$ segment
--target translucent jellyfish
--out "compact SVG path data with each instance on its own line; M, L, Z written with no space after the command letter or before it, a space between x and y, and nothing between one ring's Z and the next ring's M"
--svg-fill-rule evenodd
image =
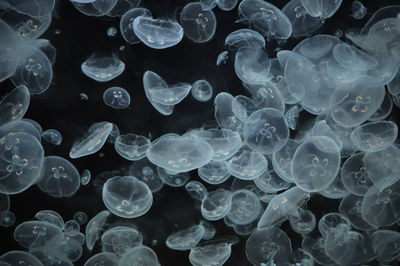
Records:
M220 184L226 181L231 175L227 167L227 163L224 161L210 161L209 163L203 166L198 168L198 174L200 178L204 181L209 184L214 184L212 185Z
M165 138L155 142L152 145L147 151L147 158L154 164L167 170L174 172L185 172L193 170L209 163L214 155L212 147L205 141L198 139L186 138L178 136L178 137Z
M49 240L46 244L43 249L39 250L40 249L33 250L33 254L37 256L43 261L45 265L50 265L54 263L48 261L65 261L69 263L77 261L82 255L83 251L81 243L77 239L64 235L62 236L57 236Z
M18 63L17 69L10 78L13 83L17 86L21 85L25 85L29 90L31 94L40 94L47 90L51 83L53 76L53 72L51 63L45 54L39 49L35 47L31 46L24 46L20 54L21 59Z
M344 197L339 206L339 210L340 214L347 218L350 222L352 226L360 230L362 230L366 231L372 229L373 227L364 220L362 216L362 202L363 198L360 196L350 194L345 197Z
M335 46L332 51L333 57L343 68L359 71L366 71L374 68L378 65L378 61L364 52L354 47L344 43L340 43Z
M397 146L393 145L381 151L375 152L371 152L366 154L363 159L364 164L369 176L375 185L381 190L384 188L393 184L399 180L400 166L400 150Z
M270 79L268 75L270 69L271 63L266 54L262 50L258 48L246 47L241 47L237 52L235 56L235 61L234 65L236 74L244 83L254 85L258 84L262 84L269 81Z
M28 108L30 101L30 96L29 91L26 86L22 85L15 88L9 93L2 98L0 102L0 124L5 124L11 121L18 120L22 118L25 114Z
M318 223L318 229L322 236L326 236L335 232L335 228L339 225L345 225L346 227L349 232L351 228L351 224L349 220L345 217L338 213L334 212L330 213L326 213L323 217L322 216Z
M122 36L125 40L126 41L132 44L140 43L141 42L134 32L133 27L133 22L136 18L140 16L144 16L151 17L151 11L145 8L134 8L129 10L122 16L122 17L120 21L120 31L122 35Z
M278 228L267 229L257 230L252 233L248 239L246 243L246 255L249 261L254 265L260 265L267 262L273 261L277 265L284 265L290 262L290 255L292 252L291 242L289 238L285 232Z
M311 16L304 7L300 0L292 0L286 4L282 9L283 13L287 16L292 25L292 35L296 38L310 35L312 33L322 26L324 22L320 18Z
M236 95L232 102L232 110L234 114L240 121L245 122L243 123L248 122L250 115L259 109L259 108L254 101L250 98L242 95L238 95L237 97Z
M238 49L244 47L249 47L257 49L259 48L260 49L265 47L265 40L263 36L259 33L250 29L240 29L230 33L226 38L225 41L225 45L231 47Z
M394 80L390 81L387 85L388 91L391 95L395 96L400 94L400 70L393 79Z
M229 258L231 254L231 243L219 243L217 244L212 244L201 246L195 247L190 250L189 259L190 263L194 266L213 265L218 266L222 266Z
M107 30L107 35L111 37L114 37L117 33L117 31L115 27L109 27Z
M216 65L217 66L219 66L221 64L226 64L227 60L229 59L229 55L228 51L224 51L220 53L217 58Z
M301 0L301 2L309 14L314 17L321 17L321 19L326 19L334 15L339 8L342 2L342 0L328 0L324 1L316 0Z
M400 237L400 233L396 231L390 230L379 230L371 234L371 239L372 245L374 252L377 256L377 259L380 263L391 264L390 262L397 263L393 261L398 258L400 250L399 251Z
M133 161L137 161L144 158L146 155L146 151L150 148L151 143L146 137L130 133L128 134L124 134L117 137L114 145L115 149L119 155L128 160Z
M149 92L150 91L159 88L168 88L168 84L164 81L164 79L157 74L151 71L146 71L143 76L143 85L145 92L146 96L149 101L157 111L164 115L171 115L174 109L174 106L170 106L163 104L157 103L159 102L154 101Z
M100 123L93 124L91 128L91 133L81 141L75 144L71 149L69 155L73 159L78 158L96 153L97 151L101 149L108 137L111 132L113 127L112 123L106 122L98 122Z
M273 83L269 82L268 82L261 85L246 85L246 87L252 94L252 98L256 104L259 108L259 109L264 108L271 108L276 109L281 112L283 113L285 109L285 106L283 98L280 92L280 89L276 87Z
M65 234L69 236L74 236L79 233L80 229L80 224L75 220L69 220L65 222L64 231Z
M37 183L38 187L44 192L54 197L69 197L76 193L80 186L81 182L79 173L74 165L67 160L61 157L55 156L46 156L43 161L43 166L41 171L40 178Z
M249 190L241 189L242 190L237 190L233 192L231 196L232 204L231 208L227 216L232 222L239 225L243 225L248 224L256 220L259 216L262 209L261 203L257 195Z
M146 184L131 176L125 176L123 177L117 176L107 180L103 187L103 191L102 195L103 201L107 208L114 214L120 217L127 218L135 218L144 215L151 207L153 200L152 193Z
M289 138L287 143L283 148L276 152L272 154L272 162L273 168L278 175L284 180L288 182L293 182L293 179L291 175L290 168L291 163L294 155L297 148L300 144L301 143L297 141Z
M80 180L82 185L86 185L90 182L91 178L91 174L89 170L88 169L84 169L86 170L83 170L80 176Z
M276 192L288 189L290 187L290 183L289 183L282 179L276 174L275 170L269 170L271 171L266 170L262 175L253 180L257 187L263 191L267 193L276 193Z
M315 229L316 225L316 220L315 216L310 210L300 209L299 208L299 212L298 216L295 216L289 217L289 220L291 228L296 232L300 234L307 234L311 232Z
M83 101L87 101L88 99L88 98L87 94L83 93L80 94L80 99Z
M152 48L157 49L163 49L171 47L176 45L182 40L184 32L182 27L176 22L166 20L158 19L154 19L148 16L139 16L134 19L133 24L133 28L134 32L139 39L146 45Z
M104 232L101 238L103 252L107 252L114 253L118 257L122 256L127 250L138 246L142 245L143 240L143 236L139 231L134 228L125 226L117 226L112 228L111 228Z
M0 193L0 212L7 210L11 209L10 208L10 196L7 194Z
M14 213L9 210L5 210L0 212L0 226L5 227L10 227L14 225L16 218L14 214Z
M102 231L105 224L110 214L110 212L106 210L100 212L90 220L86 226L85 232L86 240L86 246L89 250L93 250L95 243L100 236L100 232Z
M86 1L83 2L79 0L77 3L77 1L73 1L74 6L82 13L85 15L90 16L103 16L107 14L117 5L118 1L119 0L113 0L105 1L107 0Z
M189 250L195 247L200 241L203 237L205 230L203 226L201 225L194 225L192 226L187 228L183 230L173 233L169 235L165 242L168 248L175 250L179 250L183 251L185 250Z
M306 251L313 257L314 261L320 264L325 265L335 265L335 261L334 261L327 255L326 254L324 244L325 241L323 237L317 236L318 237L312 236L310 236L310 233L303 238L302 244L302 248Z
M197 200L202 201L207 195L207 190L203 184L197 181L190 181L185 185L185 189L189 194L191 197Z
M214 12L211 10L203 10L200 2L191 2L186 5L181 12L180 17L181 24L185 34L188 38L197 43L203 43L208 41L214 36L216 29L217 21Z
M234 98L231 94L224 92L220 92L222 93L217 94L214 100L215 118L218 124L221 128L225 128L230 129L233 131L241 131L243 127L243 123L234 115L232 108L232 103Z
M17 226L14 232L14 237L17 242L22 246L26 248L32 249L36 249L43 248L47 243L47 242L56 237L63 237L63 233L60 228L54 225L47 222L39 221L29 221L21 224Z
M23 265L38 266L42 266L43 264L39 259L32 254L28 252L24 251L14 250L5 253L0 256L0 261L6 263L5 265Z
M130 104L131 99L129 94L124 88L118 87L111 87L104 91L103 96L103 100L105 104L115 109L123 109L127 108Z
M397 138L398 134L398 129L397 125L393 122L389 121L379 121L377 122L370 122L354 128L350 136L353 143L357 149L366 152L375 152L383 150L387 148L392 145Z
M44 152L42 147L36 138L29 134L20 132L15 133L10 133L0 138L0 169L2 169L0 176L0 193L11 194L16 194L26 190L27 189L38 180L40 171L42 166Z
M104 265L111 266L118 266L119 258L112 253L106 252L100 252L102 253L98 253L91 257L85 262L84 266L99 266Z
M356 20L363 19L367 13L367 8L359 1L353 1L351 10L353 18L358 19Z
M244 138L248 146L257 151L264 154L272 154L278 151L287 143L289 136L289 130L283 114L283 113L276 109L270 108L263 108L253 113L249 118L249 122L245 123L243 131Z
M146 246L142 245L142 246L135 247L131 249L128 249L122 256L119 262L118 266L128 265L132 265L136 264L139 265L160 266L156 253L150 248Z
M213 238L214 238L215 234L216 234L216 230L214 226L209 222L205 220L201 220L199 224L203 226L205 231L204 230L204 234L202 238L204 240L209 240Z
M51 13L54 8L55 2L55 0L35 1L25 1L11 0L7 0L8 4L14 9L18 11L20 13L28 15L34 17L40 17L45 16Z
M268 166L268 162L264 155L256 151L249 151L245 149L242 149L227 162L227 166L229 173L237 178L245 180L252 180L262 175L266 171Z
M396 223L400 220L400 192L399 191L400 183L398 182L393 185L385 188L381 190L377 187L373 186L368 190L364 196L362 203L362 216L365 221L369 224L375 227L388 226L392 225Z
M393 102L391 98L390 93L386 92L385 95L384 99L381 106L378 109L369 119L368 121L379 121L384 119L388 117L392 111L393 107Z
M194 132L194 138L199 139L206 142L213 148L214 154L212 160L217 161L227 160L233 156L240 148L243 144L239 133L228 129L201 129Z
M79 223L79 225L82 225L86 223L88 219L87 214L84 212L80 211L78 212L73 215L73 219Z
M233 9L234 9L234 8L238 2L238 0L218 0L217 3L218 1L218 6L221 10L225 11L229 11Z
M289 128L293 130L297 129L296 128L299 115L300 110L299 109L297 105L295 105L288 109L284 115L286 122L287 123Z
M232 204L231 192L223 189L218 189L208 193L206 198L202 201L201 208L201 213L203 217L207 220L211 221L215 221L221 219L226 216L229 212L231 208Z
M186 98L186 97L189 93L192 87L190 84L186 83L178 83L165 87L161 87L161 86L149 88L147 92L153 101L159 104L170 106L176 105L177 104Z
M62 137L61 133L57 130L53 129L49 129L45 131L44 131L41 135L43 139L50 143L54 145L60 145L62 141Z
M139 180L147 184L150 190L154 193L158 191L163 187L164 183L164 182L158 175L157 171L157 167L146 159L146 158L143 159L132 163L129 169L129 175L134 176Z
M116 54L101 54L95 52L88 58L82 63L81 68L82 72L88 77L96 81L101 82L106 82L114 79L123 73L125 69L125 63L120 60Z
M10 134L19 133L24 133L28 134L32 136L40 142L41 140L41 133L39 129L34 125L37 125L31 122L34 120L22 119L20 120L16 120L5 124L0 127L0 137L3 137Z
M0 83L12 75L15 71L17 67L18 62L15 58L18 52L18 46L16 37L14 32L7 24L7 23L0 19L0 33L2 37L0 44L0 62L2 66L0 70Z
M312 130L312 136L324 136L329 138L334 141L337 147L341 150L343 146L343 142L341 140L330 127L327 123L326 120L321 120L317 122L316 122L313 127Z
M50 210L40 210L42 211L37 212L34 217L39 220L42 221L52 224L63 230L65 225L64 222L64 221L60 214L54 211Z
M169 186L174 187L181 187L185 185L188 181L190 179L190 175L186 172L182 172L178 173L174 172L169 172L164 169L165 168L157 167L157 173L162 182Z
M334 179L337 175L340 168L340 151L333 140L324 136L314 136L305 140L297 149L291 162L291 175L295 183L302 189L309 192L314 192L321 191L327 187Z
M309 193L303 191L297 187L292 187L284 192L273 197L273 198L268 205L267 209L264 212L258 223L258 229L271 228L276 225L285 221L290 217L299 217L299 209L310 197Z
M209 101L211 98L213 94L213 89L210 83L207 81L203 79L195 81L192 85L191 92L193 97L198 101L203 102Z
M354 194L359 196L363 196L374 183L371 181L370 175L365 166L363 159L365 155L364 153L358 153L349 157L344 163L341 169L341 177L343 184L348 191Z

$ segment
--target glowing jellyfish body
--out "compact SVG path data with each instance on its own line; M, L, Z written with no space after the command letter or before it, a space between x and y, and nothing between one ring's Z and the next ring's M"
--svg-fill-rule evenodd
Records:
M218 189L209 193L208 193L206 198L202 201L201 208L201 212L203 217L207 220L211 221L215 221L221 219L226 216L229 212L231 208L232 204L231 192L223 189Z
M91 257L85 262L84 266L96 266L101 265L118 266L118 264L119 258L112 253L106 252L100 252L102 253L98 253Z
M190 181L185 185L185 189L189 194L191 197L197 200L201 201L206 197L207 193L207 191L204 185L201 183L197 181Z
M37 184L42 191L47 193L54 197L68 197L76 193L80 186L80 176L75 166L65 159L57 156L49 156L44 158L43 165L39 180Z
M13 89L10 93L3 97L0 103L0 124L4 124L8 122L21 119L25 114L28 108L30 101L30 96L29 91L26 86L22 85Z
M149 92L152 90L159 88L164 88L162 89L168 88L168 86L164 79L154 72L150 71L146 71L143 76L143 85L145 92L147 98L156 110L162 114L168 116L166 115L171 115L174 109L174 106L162 104L154 100Z
M103 92L103 100L105 104L115 109L124 109L128 107L130 103L130 96L128 92L123 88L119 87L112 87Z
M146 246L142 245L142 246L135 247L126 251L121 258L119 262L118 266L131 265L132 262L136 263L139 265L160 266L156 253L150 248Z
M248 224L254 221L258 218L262 208L260 201L255 193L245 189L240 189L242 190L237 190L233 192L231 196L232 204L231 208L227 216L232 222L239 225L243 225Z
M47 222L39 221L29 221L21 224L17 226L14 232L14 237L17 242L22 246L29 249L42 248L45 246L48 241L56 237L62 237L63 233L61 229L54 225Z
M158 102L156 103L169 106L173 106L177 104L183 100L189 93L192 87L190 84L186 83L177 83L179 84L174 84L167 87L154 87L148 90L149 95L153 101Z
M192 86L191 92L193 97L197 100L201 102L205 102L210 100L213 94L213 89L209 82L205 80L201 79L203 80L198 80L193 83Z
M130 133L129 134L119 135L116 139L115 144L114 142L115 149L119 155L128 160L133 161L137 161L144 158L146 154L147 149L150 147L151 143L146 137Z
M209 184L214 184L214 185L223 183L224 182L231 176L227 167L227 163L224 161L210 161L209 163L203 166L198 168L198 174L201 179Z
M231 244L227 243L220 243L218 244L212 244L201 246L194 247L190 250L189 259L190 263L195 266L211 265L220 266L224 264L229 258L231 254Z
M0 261L6 263L6 265L19 265L17 264L23 265L38 266L42 266L43 264L37 257L30 253L25 251L14 250L5 253L0 257Z
M100 232L102 231L105 224L110 214L110 212L106 210L100 212L90 220L86 226L85 233L86 239L85 244L86 242L86 247L90 250L92 250L95 244L95 243L100 236Z
M112 80L120 75L124 72L125 68L125 63L120 60L117 55L113 54L109 55L103 55L96 53L94 53L87 59L82 63L81 68L82 72L88 77L99 82L106 82Z
M53 129L49 129L45 131L43 131L41 137L49 143L53 144L54 145L60 145L62 141L62 137L61 133L57 130Z
M123 255L128 249L138 246L142 245L143 240L143 236L139 231L134 228L129 227L125 226L117 226L107 230L101 237L102 247L103 252L109 252L114 254L119 257Z
M144 16L151 17L151 11L145 8L135 8L128 10L122 17L120 21L120 30L122 35L125 40L126 41L132 44L140 43L141 42L134 32L133 27L133 22L136 18L140 16Z
M43 221L54 225L63 230L65 225L64 221L60 214L54 211L50 210L41 210L34 215L35 218L41 221Z
M153 200L152 193L146 184L136 179L135 177L127 176L121 177L117 176L107 180L103 187L103 191L102 195L103 201L107 208L115 215L126 218L135 218L144 215L151 207Z
M228 51L224 51L220 53L217 58L216 65L217 66L219 66L221 64L226 64L227 61L229 57Z
M181 24L185 34L188 38L197 43L203 43L208 41L215 35L217 21L215 15L212 10L203 10L200 2L193 2L186 5L181 12L180 17Z
M2 20L0 20L0 33L2 37L0 44L0 62L2 66L0 70L0 83L12 75L15 71L17 67L17 60L13 60L17 54L18 48L17 40L15 34L11 28Z
M177 250L189 250L195 247L200 241L203 237L205 231L203 226L201 225L195 225L190 227L172 234L166 239L166 244L170 249Z
M264 173L268 166L268 162L264 155L256 151L252 151L242 150L233 156L227 163L227 168L230 174L240 179L245 180L252 180L258 177Z
M135 18L133 22L133 28L134 32L139 39L146 45L152 48L157 49L163 49L171 47L176 45L182 40L184 32L181 26L176 22L166 20L156 19L146 16L140 16Z
M240 29L230 33L226 38L225 41L225 45L228 46L238 49L239 48L245 47L260 48L264 48L265 46L265 40L263 36L259 33L250 29Z
M7 210L0 212L0 226L5 227L10 227L14 225L16 218L13 212L9 211L10 210Z
M150 190L154 193L158 191L163 187L164 183L164 182L158 175L157 171L157 167L150 162L145 158L138 161L133 162L130 167L129 170L129 175L134 176L139 180L147 184Z
M79 225L82 225L86 223L88 219L87 214L81 211L78 212L73 215L73 219L79 223Z
M235 58L235 71L238 77L245 83L253 85L256 84L262 84L269 81L269 77L268 75L271 65L270 61L267 56L262 50L249 47L242 47L237 51Z
M339 8L342 2L342 0L328 0L324 1L316 0L301 0L301 2L309 14L314 17L321 17L321 19L326 19L332 16Z
M190 175L186 172L177 173L172 171L172 172L160 167L157 167L157 173L159 177L162 181L165 184L172 187L181 187L185 185L188 181L190 179Z
M80 142L79 142L71 148L69 155L73 159L89 155L94 153L101 149L102 145L103 146L112 130L113 126L112 123L106 122L100 122L93 125L94 129L91 134L90 134Z
M83 170L80 176L80 180L82 185L86 185L90 182L91 178L91 174L89 170L88 169L84 169L86 170Z

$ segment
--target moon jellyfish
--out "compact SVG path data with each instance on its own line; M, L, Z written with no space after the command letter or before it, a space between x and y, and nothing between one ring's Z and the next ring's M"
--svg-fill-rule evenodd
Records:
M0 193L13 194L21 193L27 189L38 180L42 165L44 153L43 148L36 138L29 134L20 132L15 133L10 133L0 138L0 158L1 156L0 165Z
M45 131L41 135L44 140L45 140L49 143L53 144L54 145L60 145L62 141L62 137L61 133L57 130L53 129L49 129Z
M112 213L120 217L127 218L135 218L144 215L151 207L153 200L152 193L146 184L131 176L125 176L123 177L117 176L107 180L103 187L102 198L105 205Z
M107 35L111 37L114 37L117 33L117 31L115 27L109 27L107 30Z
M17 55L19 46L14 32L3 20L0 20L0 35L2 36L0 44L0 62L2 66L0 70L0 83L12 75L15 71L17 67L18 61L14 59Z
M205 102L210 100L213 94L213 89L209 82L203 79L202 80L198 80L193 83L192 86L191 91L192 95L196 100L201 102Z
M351 9L352 13L352 15L355 19L359 20L364 18L367 13L367 8L359 1L353 1Z
M345 217L338 213L334 212L330 213L328 213L321 217L318 223L318 229L322 236L325 237L329 234L331 234L335 232L335 228L339 225L344 225L349 231L351 228L351 224L349 220Z
M126 41L132 44L140 43L141 42L134 32L133 25L133 21L138 17L142 16L146 17L151 17L151 11L145 8L135 8L128 10L122 17L120 21L120 31L122 36L125 40Z
M165 168L157 167L157 168L157 173L160 179L167 185L173 187L181 187L185 185L188 181L190 179L190 175L186 172L182 172L178 173L174 172L169 172L164 169Z
M75 166L65 159L57 156L46 156L43 161L43 166L41 171L40 178L37 183L38 187L44 192L54 197L67 197L71 196L76 193L80 186L80 176Z
M143 86L145 91L146 97L156 110L162 114L163 115L168 116L166 115L171 115L174 109L174 106L171 106L159 103L155 101L154 100L149 92L154 89L161 88L163 89L168 88L168 84L164 81L164 79L154 72L150 71L146 71L143 76Z
M233 131L239 132L241 131L243 127L243 123L237 118L233 112L232 107L232 103L234 99L234 98L231 94L224 92L220 92L222 93L217 94L215 98L214 99L214 104L215 110L214 112L216 121L221 128L224 128L229 129Z
M332 131L331 127L327 124L326 120L322 120L315 123L312 129L312 136L324 136L329 138L334 141L337 147L341 150L343 146L343 143L337 135Z
M150 162L145 158L138 161L132 163L129 169L129 175L136 177L139 180L147 184L150 190L154 193L160 191L164 184L164 182L158 175L157 171L157 167Z
M37 249L44 248L48 241L57 237L63 237L63 233L61 229L54 225L47 222L39 221L30 221L19 224L16 228L14 232L14 237L17 242L22 246L26 248L33 249Z
M290 225L292 229L296 232L300 234L307 234L311 232L315 229L316 225L316 220L315 216L311 211L302 209L299 209L299 215L290 217L289 218Z
M54 225L63 230L65 225L64 221L60 214L54 211L50 210L41 210L34 215L35 218L41 221L43 221Z
M120 87L111 87L104 91L103 96L103 100L105 104L115 109L124 109L128 107L130 103L130 96L128 92L124 89Z
M23 265L38 266L42 266L43 264L38 258L31 253L24 251L15 250L4 253L0 257L0 265L2 265L1 263L5 263L6 264L2 266L9 265Z
M287 39L291 36L292 32L292 26L289 20L285 14L279 9L275 6L267 2L260 0L243 0L239 5L238 9L239 17L248 22L250 26L259 32L268 39L273 38L278 39Z
M14 225L16 218L13 212L9 211L10 210L0 211L0 226L5 227L10 227Z
M297 187L292 187L284 192L273 197L260 219L257 225L258 229L271 228L278 224L283 222L291 217L299 217L299 209L310 197L309 193L303 191Z
M386 119L391 113L394 105L390 95L391 94L387 92L386 94L385 92L385 96L381 106L378 109L369 119L368 121L380 121Z
M85 2L79 1L73 1L73 3L76 9L85 15L98 17L99 16L103 16L107 14L117 5L118 1L119 0L97 0L95 1L83 1Z
M119 258L112 253L106 252L100 252L91 257L85 262L84 266L98 266L102 265L113 266L118 266Z
M280 92L280 88L277 88L274 84L270 82L266 82L261 85L246 85L246 88L251 92L253 101L258 107L258 109L267 108L277 109L279 111L283 113L285 109L285 104L283 100L282 96Z
M86 246L89 250L93 250L95 243L99 238L100 236L100 232L103 231L103 227L104 227L108 217L109 217L110 213L109 211L105 210L104 210L100 212L90 220L86 226L85 232L86 240Z
M191 2L186 5L181 12L180 17L181 24L185 34L188 38L197 43L203 43L208 41L215 35L217 21L214 12L211 10L203 10L200 2Z
M100 122L92 125L92 132L86 137L81 141L75 144L71 149L69 154L70 158L74 159L93 154L102 148L112 130L113 126L112 123L106 122Z
M193 170L209 163L213 157L214 153L212 147L207 143L199 139L193 139L176 136L178 137L165 138L155 142L152 145L147 151L147 158L154 164L167 170L174 172L187 172Z
M81 68L82 72L88 77L96 81L101 82L106 82L114 79L119 76L124 72L125 68L125 63L120 60L116 54L107 55L103 55L99 53L94 53L82 63Z
M121 257L118 266L123 266L127 265L131 266L135 265L139 265L160 266L156 253L150 248L146 246L142 245L142 246L135 247L131 249L128 249Z
M394 260L398 258L400 250L399 246L400 242L400 233L396 231L392 230L379 230L371 234L371 242L374 253L377 255L378 262L386 264L392 262L395 264Z
M232 111L237 118L241 121L245 123L248 122L250 115L258 110L259 108L254 101L250 98L242 95L237 95L239 96L235 96L232 102Z
M7 0L8 4L14 9L18 11L20 13L28 15L32 17L40 17L45 16L49 14L53 11L55 3L55 0L33 1L27 1L11 0Z
M264 155L256 151L248 151L244 149L235 154L227 163L228 172L237 178L244 180L252 180L258 177L263 174L266 170L268 166L268 162Z
M335 261L333 261L328 255L327 256L325 251L324 242L325 242L323 237L313 237L315 236L306 235L303 239L302 244L302 248L312 256L315 262L316 262L323 265L335 265Z
M215 185L220 184L226 181L231 175L227 167L227 163L224 161L210 161L209 163L203 166L198 168L198 174L201 179L206 182L206 183Z
M199 224L203 226L205 231L204 230L204 234L202 238L204 240L209 240L213 238L214 238L215 234L216 234L216 230L214 226L209 222L205 220L201 220Z
M269 170L271 171L266 170L262 175L253 180L256 186L263 191L267 193L276 193L276 192L288 189L290 187L290 183L289 183L282 179L276 174L275 170Z
M259 33L250 29L240 29L230 33L226 38L225 41L225 45L231 47L238 49L244 47L250 47L256 49L261 49L265 47L265 40L263 36Z
M101 238L103 252L109 252L114 254L119 257L123 255L126 251L132 248L142 245L143 240L143 236L139 231L134 228L129 227L125 226L119 226L108 229L106 232L104 232Z
M219 66L221 64L226 64L227 61L229 57L228 51L224 51L220 53L217 58L216 65L217 66Z
M205 231L203 226L201 225L193 225L193 226L169 235L165 242L168 248L175 250L179 250L183 251L185 250L189 250L195 247L200 241L203 237Z
M340 151L332 139L324 136L314 136L305 140L297 149L293 157L291 164L291 174L295 183L302 189L309 192L315 192L320 191L327 187L335 178L340 168Z
M269 81L269 77L268 75L271 65L270 61L265 53L260 49L253 48L249 47L243 47L238 50L235 57L235 70L236 74L244 83L253 85L258 84L262 84Z
M170 85L166 87L155 87L148 89L148 93L152 100L160 104L169 106L173 106L177 104L187 97L192 87L190 84L186 83L179 83L177 84Z
M248 224L254 221L258 218L260 213L262 209L261 203L256 194L255 194L249 190L241 189L242 190L237 190L233 192L231 196L232 204L231 208L227 216L232 222L238 225L243 225Z
M317 0L301 0L301 2L309 14L314 17L319 17L322 19L326 19L334 15L339 8L342 2L342 0L327 0L323 1Z
M0 124L5 124L12 121L21 119L25 114L27 110L30 103L30 96L28 88L24 85L20 85L12 90L11 92L3 97L0 102Z
M264 154L272 154L278 151L287 143L289 136L289 130L283 114L279 110L271 108L264 108L253 113L248 119L248 121L245 125L243 131L244 138L247 144L253 149Z
M215 221L221 219L226 216L229 212L231 208L232 204L231 192L223 189L218 189L208 193L206 198L202 201L201 208L201 213L203 217L207 220L211 221Z
M341 177L344 187L350 192L355 195L362 196L367 192L370 187L374 185L370 177L370 173L366 168L363 160L365 155L364 153L359 153L352 155L347 159L343 164L341 170Z
M86 223L88 219L87 214L81 211L78 212L73 215L73 219L78 222L79 225L82 225Z
M133 24L133 28L134 32L139 39L146 45L152 48L157 49L163 49L171 47L176 45L182 40L184 32L181 26L176 22L166 20L158 19L154 19L150 17L146 16L139 16L134 19Z
M212 265L219 266L223 265L229 258L231 254L231 243L219 243L215 244L211 243L195 247L190 250L189 259L190 263L194 266Z
M65 222L64 233L69 236L74 236L79 233L80 229L80 225L77 221L73 220L70 220Z
M90 170L86 169L84 170L83 171L80 176L80 180L82 185L86 185L90 182L91 176Z
M350 222L352 226L360 230L366 231L369 230L373 229L373 226L372 226L366 222L362 216L362 203L363 197L351 194L350 194L345 197L342 200L339 206L339 210L340 214L347 218Z
M267 229L257 230L252 233L248 239L246 243L246 255L249 261L254 265L260 265L266 262L272 261L278 265L283 265L290 262L290 255L292 252L291 242L289 238L285 232L278 228Z
M207 190L203 184L197 181L190 181L185 185L185 189L189 194L191 197L197 200L202 201L207 195Z
M149 140L146 137L130 133L129 134L119 135L116 139L115 144L114 142L115 149L119 155L128 160L133 161L137 161L146 157L146 153L149 148L151 144Z

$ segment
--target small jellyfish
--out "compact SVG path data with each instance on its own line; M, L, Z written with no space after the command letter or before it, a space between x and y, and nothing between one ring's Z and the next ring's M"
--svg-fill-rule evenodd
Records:
M191 92L193 97L198 101L203 102L209 101L211 98L213 93L213 89L209 82L203 79L202 80L198 80L193 83L192 86Z
M158 19L154 19L148 16L139 16L134 19L133 24L133 28L134 32L139 39L146 45L154 49L163 49L171 47L176 45L182 40L184 32L182 27L176 22L166 20Z
M113 127L111 132L109 136L106 141L108 143L114 144L116 139L120 134L120 131L117 125L113 123L112 122Z
M82 63L81 68L82 72L88 77L99 82L106 82L112 80L120 75L124 72L125 68L125 63L120 60L116 54L106 55L102 55L98 53L94 53Z
M28 221L18 225L14 231L14 237L17 242L22 246L31 249L37 249L44 248L47 243L52 239L63 237L63 233L60 228L50 223L42 221Z
M185 186L186 191L188 192L191 197L197 200L202 201L207 195L207 190L203 184L197 181L189 181Z
M0 124L5 124L11 121L18 120L22 118L25 114L29 106L30 102L30 93L27 87L23 85L20 85L12 90L12 91L3 97L0 102Z
M102 197L105 205L112 213L120 217L127 218L135 218L144 215L151 207L153 200L152 193L146 184L131 176L125 176L123 177L117 176L107 180L103 187Z
M80 93L80 99L83 101L87 101L88 99L88 97L86 93Z
M10 227L14 225L16 218L13 212L9 211L10 210L7 210L0 212L0 226L5 227Z
M109 27L107 30L107 35L110 37L115 37L117 33L117 31L115 27Z
M186 172L177 173L175 172L169 172L161 167L157 167L157 174L164 184L165 184L172 187L181 187L185 185L188 181L190 179L190 175Z
M342 3L342 0L328 0L324 1L316 0L301 0L301 2L304 7L311 16L315 17L319 17L323 20L328 18L334 15L339 8Z
M241 189L233 192L231 196L232 203L231 208L227 216L232 222L238 225L245 225L251 223L256 220L259 216L262 209L261 203L257 195L251 191L246 189Z
M174 105L170 106L156 102L151 96L149 92L155 88L167 88L168 86L164 79L154 72L152 71L146 71L143 76L143 86L145 91L146 97L157 111L166 116L171 115L174 109Z
M227 168L230 174L240 179L245 180L252 180L262 175L266 170L268 166L268 162L264 155L256 151L248 151L244 149L234 155L227 163Z
M80 224L75 220L70 220L65 222L64 231L65 234L72 237L79 233L80 229Z
M204 11L200 2L191 2L186 5L183 9L180 15L180 19L182 27L186 36L193 41L197 43L203 43L208 41L215 35L217 21L214 12L211 10Z
M147 151L151 145L151 143L146 137L138 135L131 133L127 134L119 135L116 139L114 145L115 149L119 155L128 160L133 161L137 161L143 159L146 155Z
M252 85L262 84L270 81L270 79L268 74L271 66L271 62L265 53L261 49L249 47L243 47L238 50L235 57L235 61L234 65L236 74L244 83Z
M266 47L265 46L265 40L263 36L259 33L250 29L240 29L230 33L226 38L225 41L225 46L227 46L238 49L244 47L249 47L257 49Z
M78 212L73 215L73 219L78 222L79 225L82 225L86 223L88 219L87 214L84 212L80 211Z
M62 230L64 229L64 221L60 214L54 211L50 210L41 210L34 215L35 218L41 221L43 221L52 224L56 226Z
M297 129L296 128L299 115L299 113L300 111L298 106L296 105L287 110L284 116L289 128L293 130Z
M168 106L173 106L184 100L189 93L192 87L190 84L186 83L177 83L179 84L175 84L165 87L154 87L148 90L149 95L153 101L159 104L165 105Z
M213 265L223 265L229 258L231 254L231 243L211 243L195 247L190 250L189 259L190 263L194 266Z
M248 122L250 115L255 112L259 109L259 106L250 98L242 95L238 95L237 97L236 95L232 102L232 110L235 116L241 121L245 123Z
M214 184L212 185L220 184L226 181L231 175L227 167L227 162L225 161L212 161L207 164L203 166L198 168L198 174L200 178L204 181L209 184Z
M61 133L57 130L53 129L50 129L43 131L41 137L49 143L53 144L54 145L60 145L62 141L62 137Z
M129 169L129 175L136 177L139 180L147 184L150 189L153 193L158 192L163 186L164 185L164 181L158 176L157 167L145 158L141 159L132 163Z
M104 232L101 238L102 248L103 252L109 252L114 254L118 257L122 256L126 251L132 248L142 245L143 237L141 233L136 229L131 227L123 226L117 226L111 228Z
M291 228L296 232L300 234L307 234L311 232L315 229L316 225L316 219L314 214L309 210L299 209L299 213L298 216L293 216L289 217L289 220Z
M211 221L215 221L224 218L229 212L231 208L232 204L231 192L223 189L218 189L209 193L208 193L206 198L202 201L201 208L201 212L203 217L207 220Z
M353 17L358 20L363 19L367 13L367 8L359 1L354 1L352 4L352 9L351 7L352 15Z
M142 16L146 16L151 17L151 11L145 8L135 8L128 10L122 17L120 21L120 30L123 38L129 43L134 44L139 43L141 42L139 38L136 35L133 29L133 22L137 17Z
M123 109L127 108L130 104L130 96L128 92L123 88L119 87L111 87L104 91L103 96L103 100L105 104L115 109Z
M229 59L229 55L228 51L224 51L220 53L217 58L216 65L217 66L219 66L221 64L226 64L227 60Z
M87 169L85 169L85 171L84 169L80 175L80 180L82 185L86 185L90 182L91 178L91 172Z
M194 225L190 227L180 231L174 233L168 236L166 240L166 244L168 248L175 250L180 250L182 251L189 250L195 247L200 241L203 237L205 230L203 226L201 225Z
M95 243L100 236L100 234L103 230L103 228L107 222L107 218L110 216L110 212L106 210L104 210L100 212L90 220L86 226L85 232L86 240L85 238L86 243L86 247L90 250L93 250Z

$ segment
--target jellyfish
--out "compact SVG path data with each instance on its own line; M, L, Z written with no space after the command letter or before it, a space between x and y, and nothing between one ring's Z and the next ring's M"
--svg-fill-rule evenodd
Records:
M99 53L94 53L82 63L81 68L82 72L88 77L96 81L101 82L106 82L114 79L119 76L124 72L125 68L125 63L120 60L116 54L107 55L103 55Z
M115 109L123 109L127 108L130 104L131 99L129 94L124 88L118 87L111 87L104 91L103 96L103 100L105 104Z

